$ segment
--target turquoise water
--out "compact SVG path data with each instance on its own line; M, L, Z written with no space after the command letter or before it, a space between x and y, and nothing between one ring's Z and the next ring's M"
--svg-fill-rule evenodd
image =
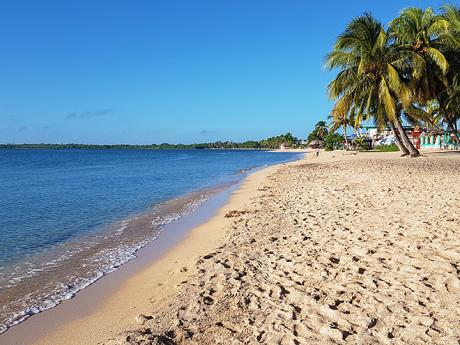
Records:
M6 149L0 151L0 274L0 332L33 314L53 306L61 300L72 297L76 292L135 256L135 251L162 234L162 226L199 206L213 189L234 183L241 179L249 169L295 159L299 156L294 153L276 153L261 151L182 150L176 151L128 150L25 150Z

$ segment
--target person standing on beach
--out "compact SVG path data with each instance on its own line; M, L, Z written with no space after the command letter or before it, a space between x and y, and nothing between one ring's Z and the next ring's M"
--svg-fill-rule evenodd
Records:
M320 151L319 146L316 150L316 155L318 158Z

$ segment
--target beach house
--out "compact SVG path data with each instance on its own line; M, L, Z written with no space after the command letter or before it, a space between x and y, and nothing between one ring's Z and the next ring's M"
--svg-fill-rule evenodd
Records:
M358 128L358 136L363 136L371 140L372 140L372 147L380 145L385 145L394 144L394 136L389 127L381 129L375 126L365 126ZM414 126L403 126L403 128L410 140L414 141Z
M429 130L425 129L420 133L419 141L419 145L418 145L420 149L433 150L448 149L452 150L454 149L458 149L458 144L455 139L454 133L450 131L446 131L442 129L433 129Z

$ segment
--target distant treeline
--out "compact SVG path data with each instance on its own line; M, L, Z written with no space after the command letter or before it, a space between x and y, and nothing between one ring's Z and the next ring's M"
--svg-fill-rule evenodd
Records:
M177 149L278 149L282 143L287 147L298 147L299 140L290 133L286 133L278 136L272 137L258 141L233 142L231 141L218 141L210 143L178 144L173 144L165 143L159 144L137 145L120 144L108 145L82 144L0 144L0 149L11 148L23 149L27 148L42 149L46 148L49 149L149 149L154 150Z

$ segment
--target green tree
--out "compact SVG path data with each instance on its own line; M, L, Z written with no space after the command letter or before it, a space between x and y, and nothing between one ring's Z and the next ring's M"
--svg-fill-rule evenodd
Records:
M330 131L333 132L337 131L340 128L342 128L343 138L345 145L348 145L347 132L347 127L351 126L355 126L355 120L353 116L353 114L344 112L345 113L341 113L333 109L331 113L328 118L330 119Z
M268 148L272 149L279 148L282 144L287 146L290 147L294 147L297 145L298 139L295 137L290 133L286 133L278 136L268 138L260 141L259 143L261 148Z
M438 102L433 100L434 101L430 101L425 105L421 105L415 104L405 110L406 112L406 117L412 125L420 125L429 129L437 127L442 123L443 119L440 112L440 108Z
M397 62L400 57L397 50L390 45L388 35L381 23L369 14L365 14L350 21L343 33L337 39L333 51L326 57L325 66L330 70L338 68L339 72L336 77L328 86L329 97L336 100L334 111L340 113L352 113L358 124L363 120L372 119L380 128L388 123L398 141L398 146L404 154L410 153L414 157L420 155L409 139L403 128L400 117L403 106L410 103L409 89L397 67Z
M394 47L398 50L400 57L398 64L404 72L409 81L411 91L412 101L424 105L433 100L438 102L440 110L449 129L455 132L459 141L455 126L455 117L449 106L449 99L454 95L448 91L453 89L454 80L458 74L458 57L459 51L458 30L459 10L452 6L444 6L444 14L436 14L431 7L424 10L414 7L405 8L399 16L390 23L389 32L393 40Z
M329 132L324 138L324 146L326 150L327 151L331 151L340 148L343 144L344 140L343 136L337 133L331 132Z
M324 138L329 132L327 124L325 121L320 121L316 123L315 127L312 132L308 135L307 140L308 142L312 142L314 140L323 140Z

